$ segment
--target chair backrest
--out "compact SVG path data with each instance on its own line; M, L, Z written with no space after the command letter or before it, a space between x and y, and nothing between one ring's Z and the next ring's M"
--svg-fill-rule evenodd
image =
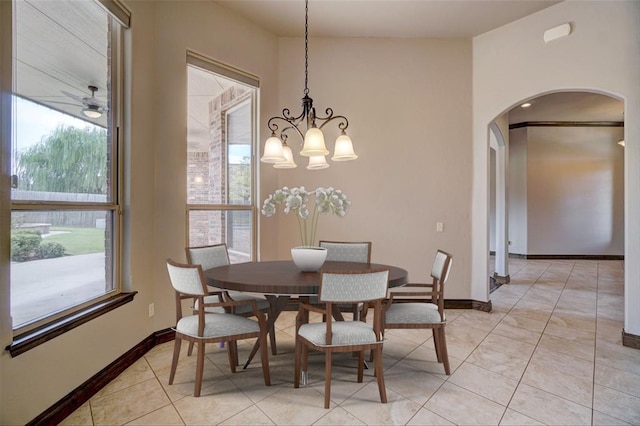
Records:
M208 293L203 275L202 268L200 265L192 265L182 264L175 262L170 259L167 259L167 267L171 283L176 292L183 295L194 296L204 296Z
M443 295L443 287L448 278L448 277L452 263L452 256L449 254L441 250L437 250L432 267L431 276L433 280L433 286L432 301L437 304L442 315L444 298Z
M221 244L193 247L187 247L186 250L187 260L189 264L200 265L204 271L215 267L229 265L229 259L227 247L225 243L219 243Z
M319 300L323 302L341 303L346 302L356 302L367 301L385 298L387 293L389 270L386 268L368 271L348 272L323 272L319 295Z
M327 261L343 261L365 263L370 263L371 255L371 250L372 242L349 242L327 241L320 240L319 243L320 247L327 248Z

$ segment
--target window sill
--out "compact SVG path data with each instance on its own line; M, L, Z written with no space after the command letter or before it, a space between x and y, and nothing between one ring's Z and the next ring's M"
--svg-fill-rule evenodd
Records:
M13 343L6 347L12 357L15 357L77 327L89 321L132 301L137 292L131 292L127 293L121 293L108 299L96 303L70 315L59 319L42 327L14 337Z

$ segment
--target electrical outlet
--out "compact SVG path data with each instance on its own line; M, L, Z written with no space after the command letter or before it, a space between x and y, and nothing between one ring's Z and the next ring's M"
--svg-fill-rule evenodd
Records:
M149 317L153 317L154 315L154 303L150 303L148 309L148 313Z
M443 232L443 228L444 228L443 222L436 222L436 232Z

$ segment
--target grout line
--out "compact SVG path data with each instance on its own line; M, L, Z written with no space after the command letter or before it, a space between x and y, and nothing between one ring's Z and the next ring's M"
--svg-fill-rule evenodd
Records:
M506 405L505 411L503 413L500 419L499 424L501 423L507 410L511 404L516 393L518 389L522 383L522 380L529 366L531 359L537 348L542 335L553 313L553 310L547 321L545 327L540 335L533 351L532 351L528 361L520 377L512 395ZM533 289L536 282L548 271L551 266L551 261L547 267L529 287L527 290L509 310L505 316L509 314L513 309L522 299L528 293ZM529 418L531 417L523 413L519 413Z

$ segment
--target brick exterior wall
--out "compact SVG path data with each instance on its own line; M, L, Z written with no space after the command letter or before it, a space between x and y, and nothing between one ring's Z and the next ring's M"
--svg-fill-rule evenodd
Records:
M188 152L187 182L188 204L225 204L227 200L226 184L227 180L226 171L227 157L226 136L226 111L249 98L251 94L251 89L235 84L209 103L209 143L208 152ZM189 219L189 233L190 245L205 245L226 242L226 226L225 211L191 211Z

